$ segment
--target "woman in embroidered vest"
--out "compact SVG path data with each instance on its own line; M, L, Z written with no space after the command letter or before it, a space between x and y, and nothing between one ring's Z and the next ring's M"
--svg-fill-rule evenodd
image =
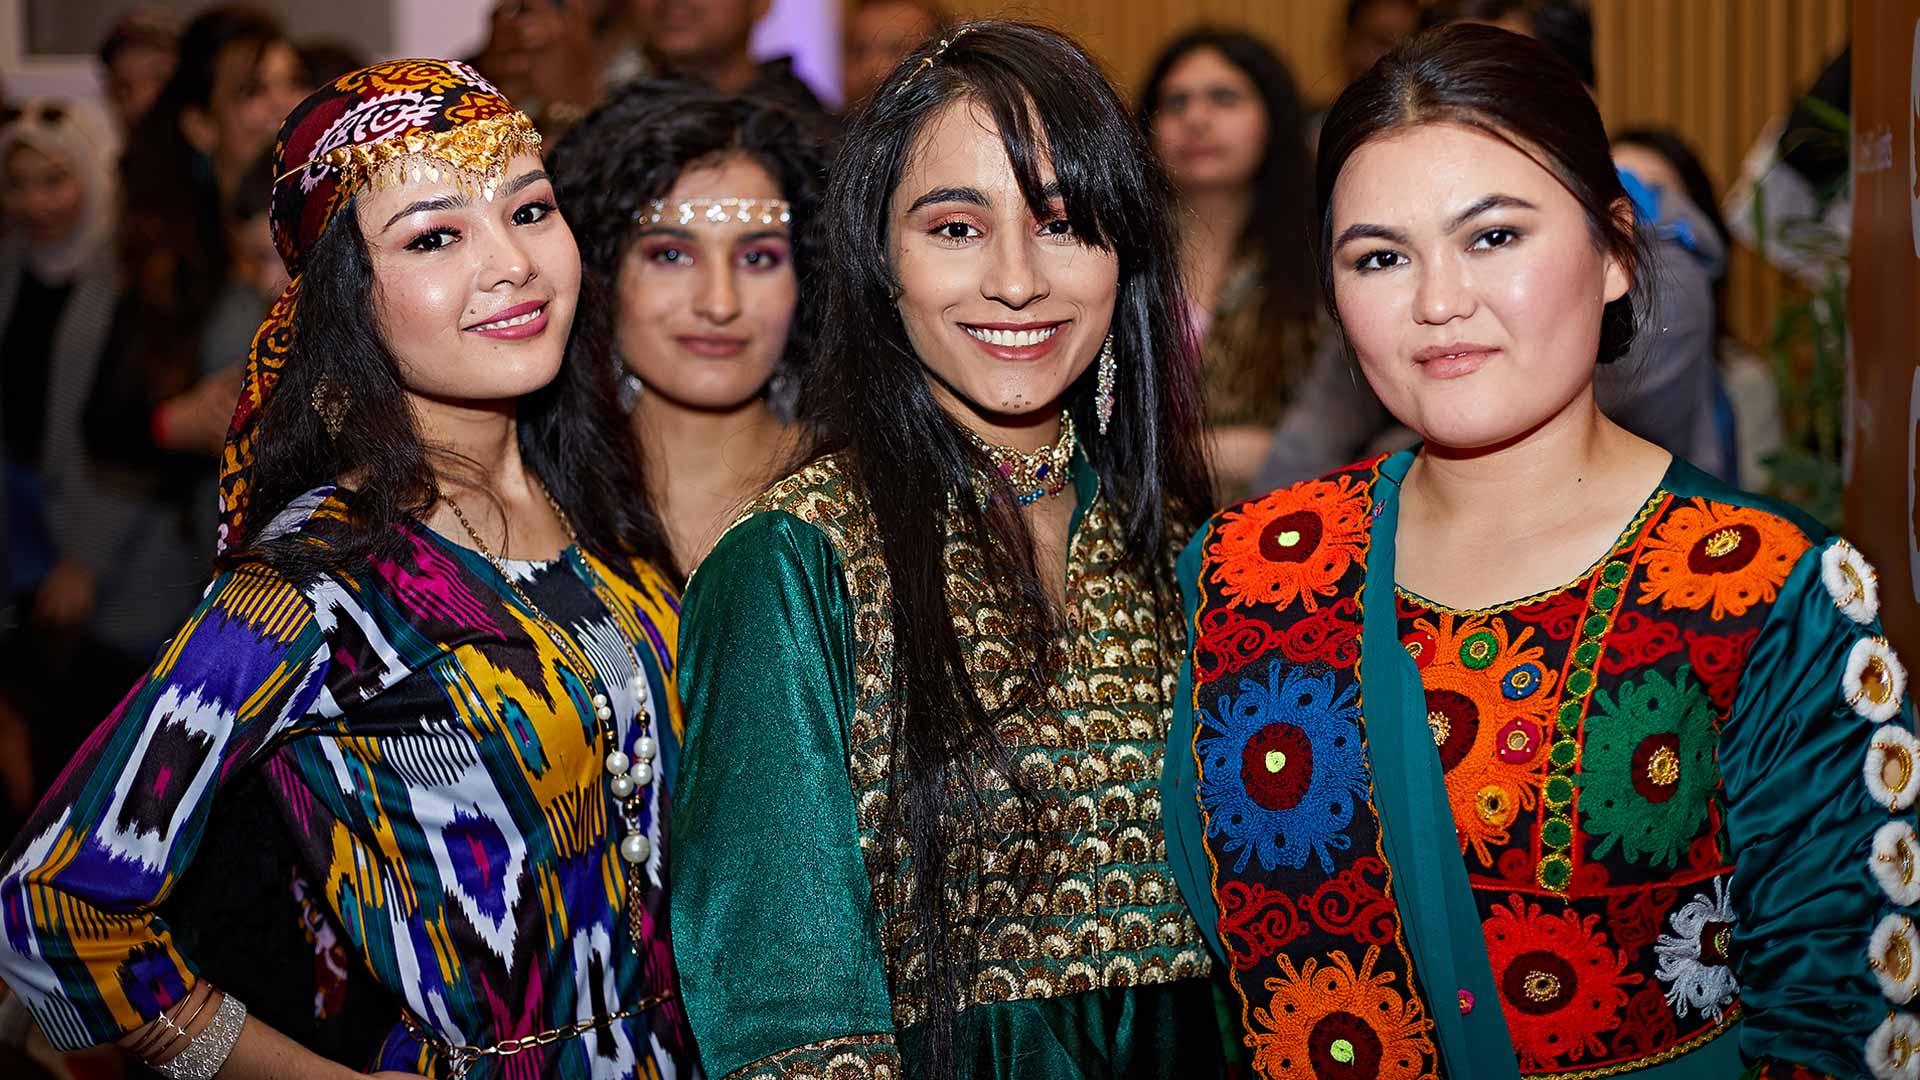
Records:
M403 59L345 75L298 106L282 125L275 160L274 233L292 280L256 336L223 465L220 571L196 612L70 767L0 865L0 970L59 1048L118 1040L172 1078L358 1075L292 1045L198 975L155 910L193 859L227 785L251 768L264 768L319 901L402 1012L378 1053L376 1067L422 1073L628 1077L688 1076L695 1067L664 935L663 816L677 749L671 646L678 629L672 587L645 559L666 554L660 527L629 499L639 482L606 368L561 362L580 282L576 244L555 207L532 124L468 66Z
M1874 574L1857 552L1793 510L1730 488L1610 423L1593 405L1594 366L1625 352L1647 298L1634 226L1596 107L1572 71L1527 37L1462 25L1405 44L1344 93L1327 118L1318 159L1323 281L1361 369L1386 406L1425 443L1221 510L1182 553L1179 572L1195 639L1167 760L1168 843L1183 891L1232 974L1256 1073L1269 1078L1737 1077L1741 1075L1912 1078L1920 1071L1920 1022L1906 1008L1920 982L1913 800L1920 787L1903 670L1880 632Z
M1049 30L988 21L963 27L904 61L849 130L821 223L830 261L824 353L809 369L824 434L819 456L752 504L696 572L687 594L681 682L690 720L676 803L674 946L703 1063L709 1076L902 1075L928 1076L1211 1076L1221 1056L1204 944L1174 889L1166 863L1157 788L1182 639L1171 559L1208 500L1165 184L1115 93L1080 48Z
M620 371L632 400L630 420L646 474L648 501L664 523L679 572L691 572L744 505L791 469L800 447L794 420L800 368L810 353L824 279L817 261L818 204L825 185L826 155L805 123L775 105L721 95L696 83L643 81L630 84L568 133L549 160L559 196L580 239L583 273L582 306L569 347L574 362L606 365Z

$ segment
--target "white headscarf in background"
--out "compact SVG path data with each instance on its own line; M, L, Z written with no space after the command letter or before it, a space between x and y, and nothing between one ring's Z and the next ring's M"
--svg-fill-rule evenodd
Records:
M28 250L27 263L35 277L48 284L64 284L113 240L116 217L119 140L105 113L90 103L44 98L26 101L19 117L0 131L0 167L18 145L26 145L53 159L78 176L83 192L80 219L75 230L57 244Z

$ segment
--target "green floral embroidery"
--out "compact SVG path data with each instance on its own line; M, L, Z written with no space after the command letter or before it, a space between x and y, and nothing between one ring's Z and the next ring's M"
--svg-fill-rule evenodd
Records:
M1626 859L1676 867L1705 822L1708 800L1717 785L1715 706L1688 668L1681 668L1671 680L1654 670L1637 682L1622 683L1612 698L1605 690L1596 691L1582 752L1581 807L1585 831L1599 839L1590 853L1598 859L1617 843Z

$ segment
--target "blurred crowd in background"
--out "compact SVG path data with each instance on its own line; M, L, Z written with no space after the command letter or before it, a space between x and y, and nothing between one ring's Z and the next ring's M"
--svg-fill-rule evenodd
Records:
M0 836L12 836L35 800L194 604L209 572L217 514L214 478L250 338L286 281L269 227L270 153L279 122L308 92L373 59L334 42L295 40L268 10L220 5L182 23L138 10L106 30L98 48L107 101L6 100L0 123L0 447L4 447L4 531L0 546ZM1324 101L1306 100L1274 44L1231 26L1201 26L1169 42L1138 87L1137 117L1183 200L1190 317L1204 379L1220 501L1294 481L1405 441L1355 370L1326 308L1311 249L1315 143ZM1780 230L1810 219L1845 228L1846 160L1792 136L1811 114L1847 107L1844 53L1760 147L1767 162L1731 194L1716 191L1686 139L1660 128L1615 132L1616 154L1653 255L1660 300L1629 361L1605 370L1608 408L1624 425L1740 485L1762 491L1783 437L1774 373L1724 332L1720 298L1728 254L1747 218L1721 209L1769 199ZM748 42L765 0L510 0L493 11L485 44L467 60L538 121L550 143L636 79L685 79L780 106L794 121L781 137L808 142L808 159L828 163L841 122L785 59L754 60ZM1349 79L1421 27L1454 18L1490 21L1543 40L1593 83L1593 22L1573 0L1350 0L1335 50ZM850 0L844 17L843 90L850 111L919 43L949 30L952 13L922 0ZM807 312L805 276L776 318ZM805 402L782 402L781 413L805 424ZM707 448L677 444L665 453L697 459Z

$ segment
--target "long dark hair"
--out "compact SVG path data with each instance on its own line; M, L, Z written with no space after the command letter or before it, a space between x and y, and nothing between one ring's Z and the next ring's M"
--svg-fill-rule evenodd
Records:
M121 165L124 206L120 253L137 323L138 344L146 376L163 397L178 392L199 375L198 343L201 328L219 290L225 285L231 266L219 191L211 166L186 138L180 126L183 112L210 106L220 56L231 47L248 49L255 65L273 45L287 40L275 17L257 9L238 5L210 9L190 22L180 40L177 66L153 104L131 131Z
M1550 171L1583 208L1595 248L1609 254L1622 265L1634 285L1624 296L1605 305L1597 360L1608 363L1628 353L1636 330L1636 311L1645 310L1650 285L1643 239L1635 229L1599 112L1574 68L1537 40L1488 25L1460 23L1419 34L1393 51L1341 94L1330 110L1322 130L1317 161L1318 257L1328 311L1335 313L1331 256L1333 190L1346 161L1364 144L1401 129L1437 122L1468 126L1511 144Z
M1267 115L1266 147L1252 181L1255 205L1235 246L1238 254L1257 254L1262 262L1262 293L1257 331L1261 340L1274 340L1285 323L1312 323L1320 314L1311 239L1311 168L1306 140L1306 114L1293 75L1283 60L1259 39L1241 31L1204 26L1185 33L1162 50L1145 80L1137 115L1141 128L1150 134L1163 103L1163 84L1174 66L1194 52L1213 50L1253 83Z
M952 531L978 545L985 561L976 578L1006 598L1030 689L1008 708L1030 707L1049 675L1049 645L1062 623L1039 580L1029 533L1004 482L981 483L991 464L938 404L896 308L889 239L891 201L922 130L946 106L968 100L993 119L1027 205L1038 216L1048 212L1042 166L1050 162L1074 234L1119 256L1119 287L1111 328L1119 368L1111 431L1097 436L1092 369L1064 394L1087 455L1124 526L1124 559L1157 585L1162 633L1179 634L1180 620L1170 572L1170 554L1210 509L1209 482L1200 446L1198 395L1183 310L1169 186L1122 102L1085 51L1054 31L1010 21L969 23L903 61L847 130L827 195L823 226L830 266L820 360L808 370L822 453L840 452L873 516L891 587L893 689L897 711L881 851L903 851L916 882L901 895L876 897L927 960L924 970L892 972L894 990L925 998L923 1073L941 1078L954 1072L958 1012L978 930L973 915L950 904L949 889L964 892L987 838L983 773L998 772L1019 793L996 722L1006 714L985 709L973 688L946 594L945 546Z
M359 570L370 557L393 557L407 542L400 526L431 508L436 472L459 471L467 463L427 444L415 424L395 360L376 325L375 274L353 200L337 212L302 266L301 295L295 317L295 343L275 389L257 420L259 436L246 530L222 562L223 568L258 557L302 585L323 573ZM640 486L638 465L617 403L610 369L568 360L550 384L519 399L516 415L518 444L524 461L569 517L583 547L624 574L626 557L640 556L661 567L672 566L663 528L645 503L631 496ZM356 478L346 521L330 524L325 545L310 544L299 533L262 538L274 515L299 495L348 475ZM310 402L321 377L351 389L350 422L337 439L328 435Z
M687 168L733 153L745 154L768 172L792 207L790 251L798 289L796 309L775 377L797 379L813 351L819 320L821 267L819 214L826 181L827 155L808 123L780 106L760 100L726 96L687 82L641 81L630 84L572 129L547 157L557 199L574 231L582 261L581 300L568 347L569 363L617 370L618 275L638 230L636 215L669 192Z

